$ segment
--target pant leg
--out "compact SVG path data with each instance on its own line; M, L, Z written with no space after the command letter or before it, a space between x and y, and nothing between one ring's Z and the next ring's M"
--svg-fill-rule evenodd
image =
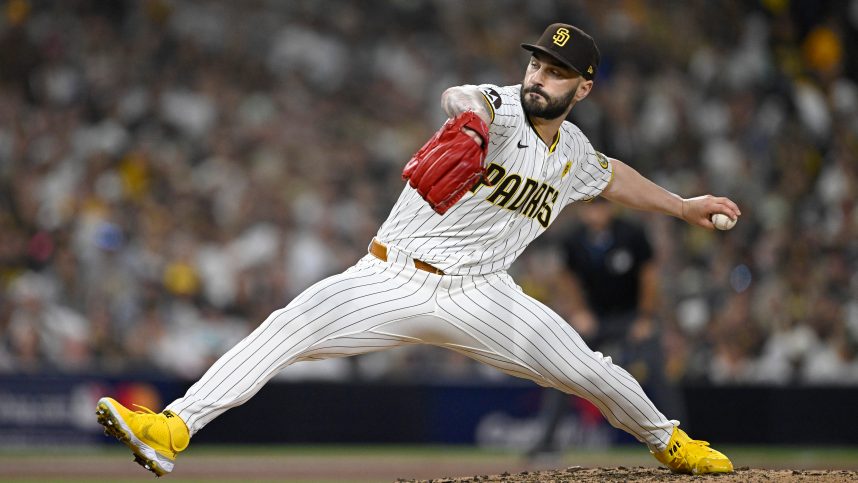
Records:
M445 279L438 291L438 315L479 340L484 350L457 350L471 357L512 375L530 379L544 386L549 386L584 398L596 405L613 426L624 430L655 449L664 449L669 439L675 424L658 411L637 382L627 371L612 363L611 359L591 350L569 324L549 308L525 294L506 273L497 273L482 277L457 277Z
M683 420L686 414L683 394L679 387L668 380L665 369L664 351L662 345L662 333L660 329L656 329L651 337L641 341L625 341L624 353L626 357L620 362L626 367L632 367L632 365L642 365L645 369L646 377L640 382L651 398L663 411L673 415L675 419ZM632 368L631 373L636 373Z
M347 271L321 281L306 290L284 308L274 312L255 330L220 358L185 394L167 407L179 415L187 424L192 435L225 411L249 400L267 381L290 364L297 361L356 355L417 342L406 337L373 331L378 327L400 319L407 319L431 313L434 307L434 293L441 277L414 269L400 260L382 262L368 255Z

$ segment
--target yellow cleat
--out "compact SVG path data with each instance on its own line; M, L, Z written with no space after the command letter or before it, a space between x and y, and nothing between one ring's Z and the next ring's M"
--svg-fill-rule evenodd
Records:
M730 460L723 454L709 447L709 442L693 440L683 431L675 426L673 433L665 450L660 452L653 452L654 457L676 473L694 474L727 473L733 472L733 466Z
M115 437L131 449L136 462L159 477L172 471L177 454L187 447L190 437L188 429L183 420L170 410L157 414L146 408L135 405L143 411L131 411L112 398L106 397L98 401L96 414L98 421L105 429L105 434Z

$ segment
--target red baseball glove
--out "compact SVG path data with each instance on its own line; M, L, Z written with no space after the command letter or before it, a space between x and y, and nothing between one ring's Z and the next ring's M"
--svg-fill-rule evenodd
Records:
M429 204L439 214L443 214L453 205L460 200L475 183L483 177L485 170L484 162L487 151L489 139L488 128L484 121L470 110L446 121L442 127L421 149L417 151L404 168L403 177ZM469 128L478 134L483 141L479 146L470 135L462 131L463 127Z

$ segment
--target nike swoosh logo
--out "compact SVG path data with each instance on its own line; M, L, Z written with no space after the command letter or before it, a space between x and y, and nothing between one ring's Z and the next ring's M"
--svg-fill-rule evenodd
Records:
M517 147L520 149L527 148L528 146L521 143L523 142L519 141L518 140Z

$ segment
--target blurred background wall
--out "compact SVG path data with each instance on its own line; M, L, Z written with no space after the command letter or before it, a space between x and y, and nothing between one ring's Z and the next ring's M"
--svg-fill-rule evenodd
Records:
M11 0L0 2L0 372L6 379L0 402L12 400L25 380L102 377L84 392L116 389L110 383L141 375L181 385L194 380L221 354L308 285L357 261L402 188L401 167L444 120L438 99L447 86L468 83L519 84L528 57L518 43L535 40L547 24L560 20L580 26L596 38L603 56L594 91L571 115L599 150L624 161L671 190L687 195L710 193L732 197L742 208L743 218L731 232L708 232L659 215L628 214L648 227L658 263L663 294L657 309L669 381L679 386L846 387L858 386L858 0L664 1L436 0L346 1ZM295 365L281 379L371 382L429 381L462 384L506 383L505 377L455 354L429 348L412 348L350 359ZM564 313L557 241L578 222L574 205L514 267L514 275L528 292Z

